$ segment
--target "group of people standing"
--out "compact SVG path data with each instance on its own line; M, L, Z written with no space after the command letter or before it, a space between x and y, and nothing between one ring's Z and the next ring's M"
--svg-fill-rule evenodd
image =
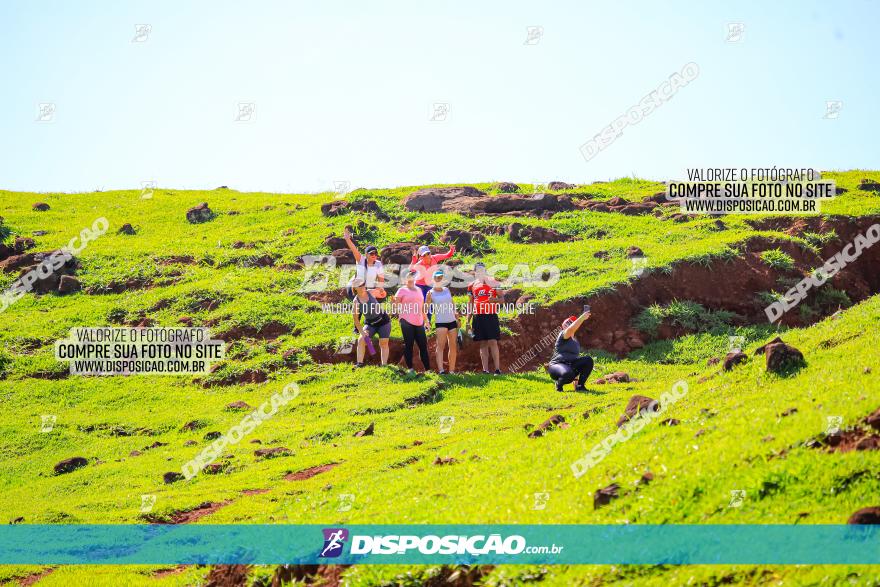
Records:
M449 287L442 285L445 275L439 264L455 255L455 246L450 246L447 253L433 255L428 245L413 250L412 260L404 276L404 283L392 297L403 340L404 360L410 373L414 373L414 346L418 347L421 363L426 371L431 368L427 340L433 320L435 334L435 365L440 374L455 373L458 348L462 342L461 319ZM356 366L363 367L367 348L373 353L372 338L378 335L381 365L388 365L392 319L381 302L386 299L384 269L375 246L367 246L362 254L352 240L350 231L346 229L343 237L355 260L356 272L349 285L355 331L359 335L356 348ZM465 328L472 340L479 343L483 373L501 375L499 341L501 336L498 308L501 299L497 282L489 276L483 263L475 263L474 279L467 287L468 301L465 314ZM587 310L581 315L567 318L555 343L553 356L547 369L560 392L566 383L574 383L576 391L582 391L593 366L593 359L580 353L580 346L574 335L590 314ZM494 370L490 372L490 358Z
M442 283L445 275L439 264L455 255L455 246L450 246L447 253L433 254L428 246L422 246L414 251L409 267L404 274L404 283L392 297L404 343L403 350L405 363L410 372L414 371L414 346L418 347L420 358L426 371L430 368L427 338L433 325L435 332L435 363L440 374L455 373L458 348L462 341L461 318L465 319L465 327L472 339L480 344L480 353L484 373L490 373L489 366L491 356L495 375L501 375L498 342L501 333L498 315L498 304L501 300L496 282L488 275L484 264L476 263L474 281L467 287L468 297L467 310L463 316L458 312L450 289ZM381 365L388 363L391 318L379 301L386 298L383 267L375 246L367 246L362 255L352 240L347 228L343 237L355 260L356 273L350 284L355 329L359 336L356 351L356 366L363 366L367 347L372 345L371 339L378 334Z

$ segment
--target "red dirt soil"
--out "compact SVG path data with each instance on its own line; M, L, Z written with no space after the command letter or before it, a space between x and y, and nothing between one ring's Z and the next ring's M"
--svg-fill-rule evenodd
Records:
M300 481L305 480L332 469L339 465L341 463L329 463L324 465L313 467L289 474L284 477L285 480L290 481Z
M577 298L536 309L535 314L518 316L506 324L516 335L503 337L499 343L502 370L507 371L523 356L534 354L532 358L519 364L517 371L531 370L546 362L552 353L553 343L540 345L539 340L557 330L565 318L580 312L584 302L592 305L592 316L577 336L582 347L602 349L622 356L644 345L645 335L631 327L632 319L645 308L655 303L663 305L676 300L690 300L711 309L733 311L742 317L741 323L766 323L765 305L756 298L757 293L780 288L777 279L781 276L800 278L839 251L856 236L880 220L880 215L855 218L839 217L829 220L818 218L778 218L755 221L756 228L792 233L837 231L838 239L824 245L819 256L791 241L779 241L763 237L752 237L743 244L744 253L729 260L715 259L707 266L691 263L677 263L670 274L655 271L631 283L620 286L613 292L587 298ZM880 245L863 250L862 255L829 281L829 286L846 292L853 302L859 302L880 291ZM479 344L471 342L458 351L457 371L481 371ZM796 271L779 271L770 267L759 257L762 251L778 248L794 258ZM319 363L355 362L355 353L337 354L331 348L317 347L309 350L312 359ZM389 363L402 365L402 340L391 338ZM797 311L789 311L780 321L787 326L807 326ZM658 339L667 339L687 334L681 328L660 328ZM434 336L429 337L429 353L434 371ZM378 364L378 354L367 356L367 364ZM414 352L416 369L420 366L418 352Z
M48 568L35 573L31 574L19 579L19 585L22 587L30 586L36 583L46 576L50 574L56 570L54 567L52 568Z
M170 521L166 521L151 517L148 521L155 524L171 524L171 525L192 523L215 512L221 508L231 503L231 501L225 501L223 502L205 502L188 511L179 511L172 513Z

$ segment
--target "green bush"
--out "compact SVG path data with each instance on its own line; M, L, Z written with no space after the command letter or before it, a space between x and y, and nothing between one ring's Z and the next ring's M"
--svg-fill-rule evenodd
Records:
M647 308L633 319L632 323L635 328L652 336L656 335L659 325L665 320L688 330L699 332L726 329L735 316L735 313L722 310L713 311L695 302L675 300L666 306L655 304Z
M761 259L769 266L778 270L789 270L794 268L794 261L792 257L778 249L771 249L761 253Z
M2 218L0 218L0 243L5 243L11 234L11 231L8 226L5 225Z

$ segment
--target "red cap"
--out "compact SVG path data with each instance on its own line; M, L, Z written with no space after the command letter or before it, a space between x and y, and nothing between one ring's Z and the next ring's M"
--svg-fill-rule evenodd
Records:
M563 326L563 327L576 321L579 318L576 316L571 316L562 322Z

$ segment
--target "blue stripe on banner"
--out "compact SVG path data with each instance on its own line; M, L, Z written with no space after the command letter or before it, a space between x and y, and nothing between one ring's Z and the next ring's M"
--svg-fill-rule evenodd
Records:
M843 525L354 525L335 527L315 525L0 525L0 564L463 564L880 564L880 527Z

